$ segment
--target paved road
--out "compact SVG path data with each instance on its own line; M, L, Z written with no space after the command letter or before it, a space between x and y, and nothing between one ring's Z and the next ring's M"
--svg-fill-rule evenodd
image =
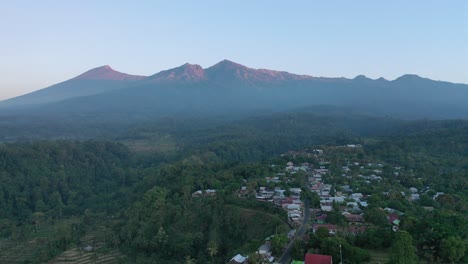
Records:
M278 262L278 263L283 264L289 264L291 257L290 255L292 246L295 240L297 239L301 239L304 234L306 230L306 223L309 221L310 217L310 204L309 200L305 200L304 203L304 217L302 222L301 225L297 231L295 236L294 239L289 242L286 248Z

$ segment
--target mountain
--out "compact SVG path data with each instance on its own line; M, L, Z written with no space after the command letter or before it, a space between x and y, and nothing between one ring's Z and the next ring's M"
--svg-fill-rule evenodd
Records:
M255 69L249 68L240 64L228 60L224 60L206 69L206 73L209 79L223 82L228 81L232 81L234 80L261 84L266 83L272 83L284 81L313 79L313 77L305 75L297 75L282 71L277 71L262 69Z
M187 63L177 68L162 71L149 77L148 77L146 81L153 82L197 82L201 81L206 80L205 71L200 65L195 65Z
M130 75L113 70L110 66L106 65L105 66L94 68L76 77L58 84L21 96L6 100L0 102L0 108L11 107L17 108L20 107L28 107L65 100L71 98L93 95L129 86L132 82L144 79L144 76Z
M468 118L468 85L431 80L414 75L404 75L392 81L381 78L374 80L361 75L353 79L316 77L263 69L254 69L228 60L224 60L206 69L196 64L187 64L146 77L125 74L114 71L108 66L99 67L70 80L24 96L0 102L0 106L11 105L22 105L41 104L21 113L40 115L78 116L98 120L112 120L117 121L146 120L169 115L243 115L255 112L277 112L322 105L340 107L357 112L378 115L388 115L409 118Z
M125 81L129 81L140 80L146 78L145 76L132 75L116 71L109 66L110 65L107 65L99 67L90 70L72 79L77 80L106 80Z

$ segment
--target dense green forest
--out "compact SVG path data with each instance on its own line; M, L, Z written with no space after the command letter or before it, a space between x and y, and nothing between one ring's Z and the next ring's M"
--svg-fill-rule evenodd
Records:
M289 230L286 214L272 204L259 202L252 198L238 198L236 192L243 184L253 188L266 184L263 179L277 171L267 165L277 163L284 164L288 161L278 156L284 152L316 146L339 146L350 143L366 146L360 158L377 159L407 168L408 172L388 181L389 185L422 189L428 186L446 194L439 199L432 199L432 190L415 205L400 197L391 200L376 194L373 198L376 206L391 206L405 211L401 227L413 238L411 243L417 250L417 258L422 261L442 262L456 258L449 251L455 244L466 248L468 199L468 121L403 121L390 118L318 116L310 113L290 113L264 116L234 121L169 119L145 125L136 125L116 136L96 139L60 140L12 142L0 144L0 232L3 242L27 243L34 239L43 239L26 262L40 263L51 259L66 249L82 245L80 237L103 229L102 238L108 248L121 251L125 263L186 263L189 259L201 263L224 263L237 253L248 254L254 252L266 237ZM389 248L395 240L409 241L404 236L398 237L387 233L384 226L377 226L358 238L347 238L347 250L366 257L361 248ZM310 241L297 247L300 254L307 247L323 247L323 253L334 253L335 238L328 238L321 245L312 234ZM196 190L216 189L216 196L192 197ZM371 186L361 189L362 193L378 191ZM422 206L435 208L430 211L422 209ZM45 235L40 230L54 230ZM0 257L7 255L9 250L4 250Z

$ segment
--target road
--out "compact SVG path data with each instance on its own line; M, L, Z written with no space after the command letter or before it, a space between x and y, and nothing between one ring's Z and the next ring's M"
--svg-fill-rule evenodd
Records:
M305 200L304 203L304 215L303 220L300 227L297 230L295 237L287 244L286 248L278 262L278 263L283 264L289 264L291 257L290 255L292 246L295 240L298 239L302 239L302 237L307 230L306 229L306 225L308 222L310 218L310 204L309 200Z

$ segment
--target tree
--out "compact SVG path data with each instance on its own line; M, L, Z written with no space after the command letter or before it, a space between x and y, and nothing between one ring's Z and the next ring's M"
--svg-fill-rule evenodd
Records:
M345 217L338 211L332 211L327 213L327 222L331 223L329 224L340 225L344 225L345 221Z
M369 253L365 250L355 247L351 246L347 241L342 238L336 237L328 237L323 240L320 246L320 254L332 255L333 259L341 261L341 257L343 257L343 263L363 263L369 261L370 257ZM342 251L340 255L340 247Z
M287 237L284 235L280 235L276 234L273 238L271 242L271 248L272 252L276 254L282 252L283 248L287 242Z
M167 244L168 236L165 231L163 227L161 226L158 231L158 232L155 237L155 242L156 240L157 245L163 248Z
M291 258L295 260L304 260L304 258L306 251L306 244L301 240L298 239L294 241L294 242L291 249Z
M450 263L455 263L457 262L464 257L466 250L466 246L463 240L458 237L456 237L452 236L442 240L440 246L440 255L446 260L452 262Z
M214 263L214 255L215 257L218 253L218 246L216 242L212 240L208 242L207 248L208 254L209 254L212 260L212 263Z
M392 246L391 251L391 261L389 261L393 264L416 264L417 262L416 250L413 245L413 241L411 236L408 232L404 231L400 231L396 234L396 238Z
M194 264L197 262L189 256L187 256L186 255L184 264Z
M387 225L388 223L387 217L384 211L379 208L372 208L365 211L364 217L366 221L382 227Z
M248 258L248 263L251 264L260 264L262 263L262 259L261 255L253 253L254 254L249 255Z
M329 230L327 228L323 227L319 227L316 231L315 234L320 240L325 239L323 238L329 237Z

